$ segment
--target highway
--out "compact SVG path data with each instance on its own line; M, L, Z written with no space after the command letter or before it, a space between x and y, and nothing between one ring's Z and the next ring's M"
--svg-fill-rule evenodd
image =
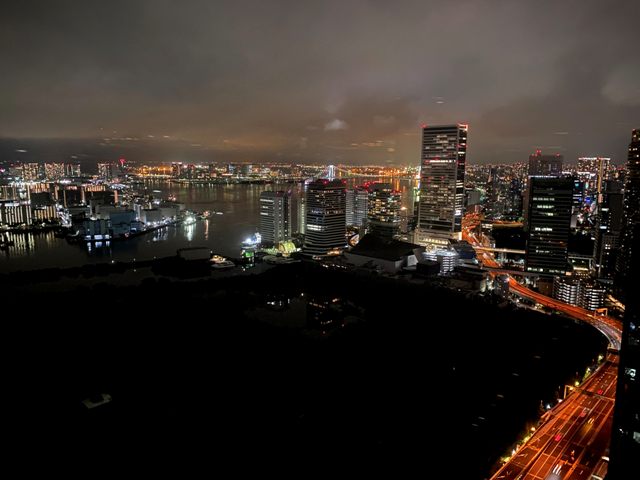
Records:
M608 339L610 352L605 361L579 388L575 388L564 401L555 406L544 415L542 425L534 432L529 441L519 448L491 479L496 480L590 480L604 477L607 467L618 367L618 351L621 343L622 323L618 320L609 316L595 315L587 310L567 304L534 291L519 283L512 276L508 275L509 288L511 292L552 309L567 316L587 323L595 327ZM475 247L483 247L485 242L480 241L471 230L481 222L477 213L463 224L463 238ZM478 257L486 267L494 268L502 267L490 252L482 248L477 248Z
M610 353L601 367L585 381L581 388L575 390L562 402L545 414L545 421L534 433L529 441L517 450L508 462L493 476L491 480L589 480L593 471L602 469L603 456L607 455L611 431L617 374L617 355Z

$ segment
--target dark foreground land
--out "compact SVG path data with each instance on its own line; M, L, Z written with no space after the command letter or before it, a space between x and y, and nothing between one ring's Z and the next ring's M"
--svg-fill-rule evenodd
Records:
M4 291L29 314L5 317L4 331L16 350L9 375L15 387L9 393L17 408L28 407L22 434L53 446L63 444L73 458L89 460L96 472L130 460L158 465L176 460L178 452L189 452L188 464L207 466L209 472L233 470L238 477L249 471L293 472L302 477L317 471L374 473L381 468L411 472L429 478L439 472L450 472L445 478L486 478L497 459L523 431L536 423L540 401L554 401L559 386L576 379L607 345L595 332L565 319L498 305L492 298L468 298L461 293L383 278L357 277L304 264L279 266L260 275L197 281L144 280L138 287L118 287L107 284L73 288L67 294L39 292L34 296L4 284ZM105 393L112 397L109 403L89 409L81 402Z

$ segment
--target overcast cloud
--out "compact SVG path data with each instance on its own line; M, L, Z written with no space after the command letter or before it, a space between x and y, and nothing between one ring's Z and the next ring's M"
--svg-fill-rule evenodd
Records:
M609 155L622 163L632 128L640 128L640 10L636 1L414 1L350 0L309 2L295 1L222 1L188 0L33 1L5 2L0 17L0 136L10 143L16 138L136 138L106 142L105 156L119 154L107 145L132 142L156 148L154 160L176 160L180 152L164 159L155 143L167 137L214 160L239 159L374 163L418 163L419 154L419 125L423 123L470 123L469 161L486 163L523 161L534 148L563 153L569 161L580 155ZM139 147L141 158L149 150Z

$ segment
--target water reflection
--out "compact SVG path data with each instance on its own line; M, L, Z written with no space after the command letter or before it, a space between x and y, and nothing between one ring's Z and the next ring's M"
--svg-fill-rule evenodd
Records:
M109 245L70 244L63 238L56 238L53 232L23 233L7 233L13 244L0 251L0 270L5 271L57 267L81 266L85 264L112 260L127 262L134 258L145 259L175 255L177 249L192 245L207 246L224 256L236 257L242 241L256 233L259 222L259 198L262 191L269 190L290 190L294 201L293 220L294 227L298 225L297 202L303 192L302 185L289 183L260 185L231 184L227 185L189 185L170 183L162 181L147 181L143 188L149 191L159 190L158 196L165 197L174 196L177 202L185 204L186 208L198 211L220 212L189 226L172 226L124 241L113 242ZM403 204L408 214L413 211L414 182L410 180L381 178L368 180L391 182L395 188L401 191ZM351 187L365 182L361 179L347 179L347 186Z

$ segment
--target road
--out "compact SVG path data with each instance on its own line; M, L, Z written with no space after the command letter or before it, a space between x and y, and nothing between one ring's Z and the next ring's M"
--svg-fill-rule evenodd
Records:
M602 472L606 473L614 403L618 368L618 353L609 353L604 363L579 388L574 390L567 398L545 414L544 422L524 445L520 447L492 478L492 480L590 480L593 473L598 472L597 478L603 478ZM519 283L512 276L508 275L509 288L511 292L552 309L567 316L590 324L606 336L611 351L616 352L620 349L622 326L620 321L609 316L595 315L590 311L567 304L534 291ZM477 249L478 257L486 267L494 268L502 267L490 252L482 248L489 242L480 240L473 231L479 222L478 216L472 216L463 226L463 237Z
M609 354L600 368L586 380L580 388L572 393L562 402L546 413L546 420L534 433L529 441L517 450L508 462L493 476L491 480L589 480L593 471L602 469L604 461L602 457L607 454L611 432L617 373L617 354Z

